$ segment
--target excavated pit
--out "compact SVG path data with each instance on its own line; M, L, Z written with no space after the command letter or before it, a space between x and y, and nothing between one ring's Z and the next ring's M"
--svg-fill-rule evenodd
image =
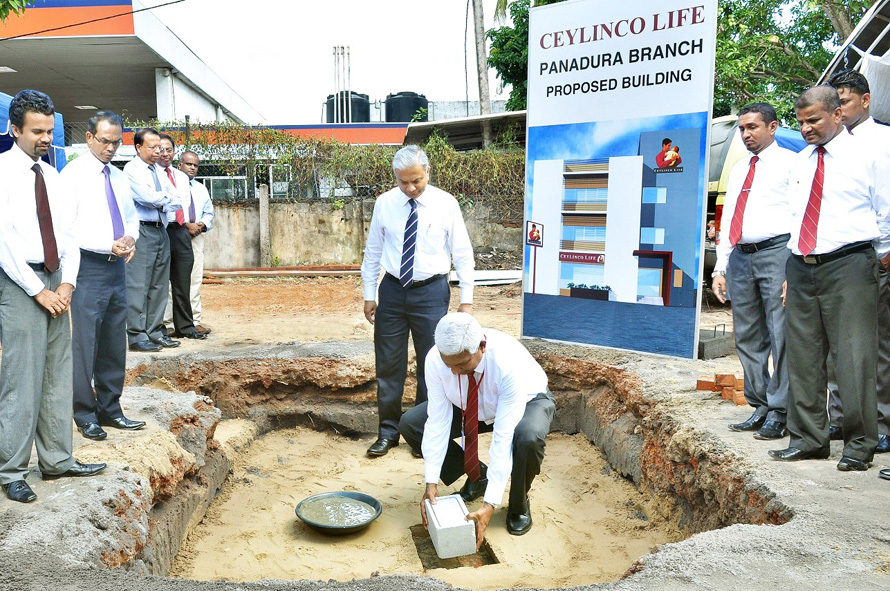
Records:
M222 412L223 424L240 424L239 433L222 445L223 455L181 483L179 492L151 509L152 539L135 561L143 572L167 576L187 534L197 528L211 499L224 490L227 470L251 447L251 443L272 432L296 428L327 432L342 439L366 438L377 431L373 355L367 350L349 344L323 343L248 350L222 355L144 356L145 361L129 369L129 384L185 391L190 389L210 398ZM529 347L548 374L558 409L551 429L558 434L583 436L607 462L607 468L631 482L647 507L661 519L672 523L686 536L735 524L784 524L794 514L763 485L744 476L732 451L673 417L670 406L662 401L632 372L602 363L560 355L533 345ZM641 569L643 551L622 564L618 572L628 576ZM267 577L295 579L326 579L308 569L286 576L267 574L243 580ZM354 452L361 454L368 441L352 441ZM418 463L415 489L419 498L421 469ZM382 573L364 570L352 576L365 577ZM290 527L288 535L299 533L299 527ZM427 569L436 578L443 571Z

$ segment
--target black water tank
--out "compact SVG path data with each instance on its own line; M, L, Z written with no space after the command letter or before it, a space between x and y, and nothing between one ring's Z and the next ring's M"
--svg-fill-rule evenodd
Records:
M370 105L368 95L352 92L351 97L352 108L351 121L361 123L370 121ZM346 91L341 91L338 93L340 110L338 122L348 122L348 96L350 93ZM334 100L334 94L327 96L326 105L326 123L335 123Z
M429 102L424 95L418 94L414 92L401 92L388 95L386 99L386 122L410 122L419 109L428 109ZM419 121L428 121L428 113L425 112Z

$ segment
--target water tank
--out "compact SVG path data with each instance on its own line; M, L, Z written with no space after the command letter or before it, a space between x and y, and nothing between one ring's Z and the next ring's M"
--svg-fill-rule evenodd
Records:
M418 94L414 92L400 92L395 94L389 94L386 99L386 122L410 122L419 109L428 109L429 102L424 95ZM417 120L421 121L428 121L428 113L424 113L422 117Z
M326 123L345 122L349 122L348 103L348 96L350 93L346 91L341 91L337 93L339 100L339 107L338 120L335 122L334 99L334 95L328 95L326 102ZM352 110L351 117L351 122L358 122L362 123L370 121L370 105L368 95L352 92L351 97Z

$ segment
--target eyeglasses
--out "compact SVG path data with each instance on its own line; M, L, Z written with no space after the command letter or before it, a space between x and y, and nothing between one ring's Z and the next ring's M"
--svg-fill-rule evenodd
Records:
M116 148L122 144L122 139L114 140L110 140L106 138L96 137L96 141L97 141L104 146L112 146Z
M175 149L173 148L158 148L158 151L163 154L165 153L169 153L171 154L175 152Z

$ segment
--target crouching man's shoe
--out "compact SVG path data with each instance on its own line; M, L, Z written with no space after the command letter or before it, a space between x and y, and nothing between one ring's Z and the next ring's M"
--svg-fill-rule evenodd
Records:
M512 535L519 536L528 532L531 528L533 523L530 511L530 505L527 504L528 507L524 513L508 513L507 518L507 525L508 533Z
M398 446L399 442L398 435L394 438L379 437L367 450L367 455L371 457L381 457L387 454L391 448Z
M63 477L86 477L96 475L105 469L107 465L105 463L87 464L76 461L69 469L62 473L58 474L43 474L43 480L52 480Z
M37 496L23 479L18 481L14 481L4 486L8 498L14 501L24 503L28 503L36 500Z
M460 490L459 493L464 502L468 503L483 496L485 492L488 483L487 478L481 477L477 481L472 481L468 478Z

